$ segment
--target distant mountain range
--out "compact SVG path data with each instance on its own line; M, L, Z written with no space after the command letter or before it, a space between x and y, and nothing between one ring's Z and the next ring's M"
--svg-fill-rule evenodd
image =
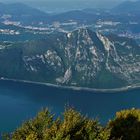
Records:
M124 13L129 14L127 13L131 14L135 14L133 13L138 14L140 14L140 1L139 0L137 1L126 1L124 2L112 9L113 12L122 13Z
M0 77L19 79L44 82L61 85L74 86L86 87L95 88L115 88L135 84L140 82L140 48L134 40L116 36L117 35L105 36L99 33L92 32L91 30L87 29L80 28L80 29L67 33L57 32L47 35L45 39L37 39L34 41L25 41L13 43L3 42L0 45Z
M18 15L20 16L23 15L27 16L25 15L40 16L40 15L44 16L47 14L41 11L31 7L24 4L20 3L6 4L0 3L0 14L5 14Z
M59 14L54 15L50 14L48 14L39 10L26 5L21 3L6 4L0 3L0 16L3 17L3 15L7 15L11 17L7 18L13 21L19 21L23 24L28 24L35 23L33 24L40 22L49 23L53 23L51 22L57 21L64 22L70 20L83 21L83 23L86 22L94 22L97 17L94 12L92 13L87 12L82 10L75 10Z
M73 20L78 22L89 23L94 23L98 18L98 16L97 16L95 11L90 13L91 12L86 12L86 10L74 10L72 11L71 11L59 14L52 16L51 15L51 20L54 21L67 22L65 21Z
M39 10L26 5L21 3L6 4L0 3L0 14L1 16L6 15L12 16L10 17L9 18L14 21L18 21L26 23L28 23L40 21L47 21L47 19L49 15L44 12L43 12Z
M96 21L100 19L102 20L123 21L127 22L132 19L132 20L139 21L139 16L129 16L128 13L132 14L133 12L135 15L139 15L140 9L140 1L136 2L129 2L127 1L114 8L109 11L98 9L91 9L93 8L88 9L78 10L74 10L67 12L56 14L55 15L46 13L39 10L26 5L21 3L7 4L0 3L0 17L1 15L0 21L2 21L9 16L8 19L12 20L13 21L20 21L22 25L23 24L32 25L30 24L38 25L40 22L47 23L59 22L76 21L79 23L84 24L92 24L96 22ZM125 16L120 14L118 17L116 14L121 13L127 14Z

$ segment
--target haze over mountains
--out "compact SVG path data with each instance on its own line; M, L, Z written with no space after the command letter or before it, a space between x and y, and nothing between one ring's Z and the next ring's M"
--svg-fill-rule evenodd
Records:
M43 10L47 12L53 12L58 13L72 10L76 9L93 8L111 8L117 5L123 1L124 0L81 0L83 1L79 0L38 0L40 1L36 0L23 0L22 2L31 6ZM4 0L6 1L0 0L2 2L10 3L17 2L21 2L20 0ZM82 1L82 5L81 3Z
M30 24L34 22L34 24L36 24L40 22L48 23L52 22L51 23L56 21L61 22L72 20L83 23L93 23L100 19L107 20L119 21L120 20L128 22L132 19L132 20L139 21L139 14L140 5L140 1L134 2L127 1L127 2L122 3L119 5L109 10L111 12L109 12L105 10L99 10L91 8L84 9L78 10L74 10L67 12L62 13L60 14L56 14L54 15L46 13L31 7L21 3L6 4L0 3L0 13L1 17L0 20L2 21L7 18L7 20L18 21L22 23L23 24ZM137 15L138 17L135 17L135 15L131 16L130 16L127 14L125 15L127 16L122 16L121 14L125 14L125 13L133 13ZM119 15L120 16L115 15L111 15L114 13L115 14L122 13ZM6 15L8 16L3 16Z
M48 1L43 0L39 1L35 0L25 0L21 2L30 6L33 7L34 7L41 10L41 11L58 13L62 13L62 12L74 10L79 9L93 8L94 9L111 9L115 7L118 8L122 6L123 11L124 10L129 9L129 10L132 9L132 11L134 6L137 9L139 6L139 0L107 0L82 0L82 4L81 5L81 0L70 0L72 1L66 0L46 0ZM0 2L9 3L19 3L22 1L18 0L4 0L6 1L0 0ZM123 8L124 6L124 9ZM125 8L126 7L128 8Z
M124 13L128 14L129 13L133 14L133 13L137 14L135 13L139 14L140 10L140 1L126 1L120 4L114 8L113 9L114 12Z
M21 3L17 3L9 4L0 3L0 14L2 18L7 18L4 15L10 16L8 17L13 21L19 21L23 22L22 21L26 22L26 21L31 23L32 22L36 21L40 21L42 20L43 22L43 18L46 22L46 19L48 16L46 13L31 7Z

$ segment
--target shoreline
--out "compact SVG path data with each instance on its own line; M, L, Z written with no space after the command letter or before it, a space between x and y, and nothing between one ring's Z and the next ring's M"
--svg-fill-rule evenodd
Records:
M13 79L5 78L0 78L0 81L9 81L13 82L24 83L38 85L42 85L46 86L51 87L62 89L66 89L78 91L87 91L91 92L106 93L114 93L133 90L135 89L139 89L140 87L140 83L138 84L128 86L119 88L109 89L99 89L93 88L83 87L69 86L65 86L53 84L49 83L39 82L24 80Z

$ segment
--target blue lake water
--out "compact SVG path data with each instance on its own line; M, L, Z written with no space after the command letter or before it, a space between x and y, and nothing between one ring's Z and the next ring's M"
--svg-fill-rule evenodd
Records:
M7 81L0 81L0 132L9 132L15 130L21 123L30 118L34 117L39 110L44 107L48 107L49 108L57 115L61 114L64 110L64 106L71 106L82 112L84 114L88 114L89 117L94 118L98 117L103 124L104 124L115 115L115 112L124 109L133 108L131 107L140 108L140 89L136 89L129 91L114 93L97 93L89 91L76 91L68 89L62 89L40 85L26 83L22 83Z

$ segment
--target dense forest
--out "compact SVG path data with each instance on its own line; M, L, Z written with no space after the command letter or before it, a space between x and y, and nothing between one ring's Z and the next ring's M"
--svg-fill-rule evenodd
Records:
M104 126L101 125L98 120L94 119L90 119L86 116L85 116L78 112L73 109L69 108L70 109L65 109L65 111L62 116L56 118L54 114L50 113L49 109L44 109L40 112L38 113L36 117L23 123L19 128L12 133L10 134L3 134L3 140L140 140L140 110L138 109L122 110L124 111L117 112L115 118L111 120Z

